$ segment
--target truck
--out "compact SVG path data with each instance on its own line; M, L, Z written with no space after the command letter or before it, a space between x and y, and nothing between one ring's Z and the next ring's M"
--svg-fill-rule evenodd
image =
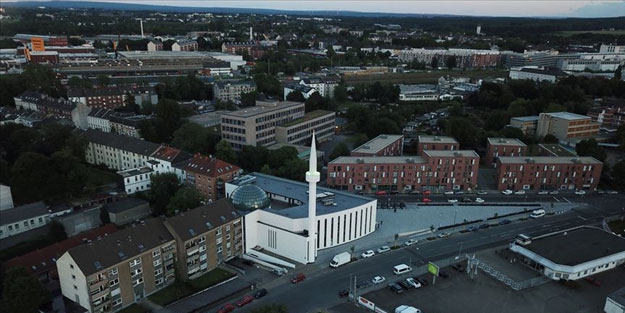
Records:
M344 252L339 254L335 255L330 263L330 267L335 268L348 263L351 261L351 254L348 252Z
M394 312L397 313L420 313L423 312L419 309L415 308L411 306L404 305L400 305L402 306L397 307Z

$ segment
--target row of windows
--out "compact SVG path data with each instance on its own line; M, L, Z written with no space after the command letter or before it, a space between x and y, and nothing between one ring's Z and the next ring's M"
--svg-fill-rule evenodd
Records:
M23 221L23 227L26 229L28 229L30 225L30 227L35 226L35 219L29 219L31 220ZM20 229L20 224L18 223L14 223L16 224L8 225L8 231L14 231L12 230L19 231ZM37 221L38 225L40 225L44 223L44 218L42 217L38 217ZM0 233L1 235L1 231L0 229Z

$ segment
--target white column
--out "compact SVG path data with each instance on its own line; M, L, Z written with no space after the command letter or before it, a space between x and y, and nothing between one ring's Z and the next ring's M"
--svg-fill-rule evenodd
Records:
M309 161L309 169L306 173L306 180L309 184L308 205L308 221L309 225L308 230L308 263L314 263L317 254L316 243L317 238L316 229L316 185L320 180L320 174L317 170L315 136L313 131Z

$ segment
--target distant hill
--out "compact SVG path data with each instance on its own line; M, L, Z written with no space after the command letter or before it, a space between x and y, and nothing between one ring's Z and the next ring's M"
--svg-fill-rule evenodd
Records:
M452 15L428 14L383 13L376 12L338 11L310 10L306 11L296 10L281 10L265 9L243 8L221 8L168 6L160 5L133 4L81 1L64 1L33 1L3 2L1 6L10 7L16 7L33 8L42 7L58 9L67 9L71 8L133 11L149 11L168 12L191 13L195 12L202 13L251 14L279 15L324 16L363 17L443 17Z

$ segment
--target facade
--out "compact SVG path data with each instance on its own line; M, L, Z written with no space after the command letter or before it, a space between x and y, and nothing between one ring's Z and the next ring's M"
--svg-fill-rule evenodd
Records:
M253 59L257 59L263 56L268 50L264 47L260 46L257 42L229 42L227 43L223 43L221 52L224 53L234 54L232 55L238 54L242 51L246 51Z
M171 47L172 51L197 51L198 49L198 42L194 40L179 40L181 41L174 42Z
M123 189L128 195L149 190L150 188L150 176L155 172L149 167L146 166L119 171L116 173L121 177Z
M554 83L559 79L566 76L566 73L560 70L554 69L549 69L534 67L523 67L521 68L512 68L509 73L509 78L513 80L523 80L528 79L533 80L538 82L545 81L549 82Z
M284 94L284 100L286 101L289 94L293 92L300 93L304 99L308 99L311 95L319 91L315 88L300 84L294 83L284 84L283 96Z
M606 297L606 301L604 307L604 312L609 313L625 313L625 287L617 290L610 294Z
M382 134L360 146L352 150L350 154L352 156L399 156L403 154L403 135L390 135Z
M84 104L93 108L105 108L113 110L113 109L125 106L125 95L119 87L105 87L101 88L93 88L89 89L85 88L70 88L68 91L68 97L70 101Z
M423 156L425 150L449 150L451 151L459 149L459 143L455 139L451 137L441 136L435 136L419 135L418 138L417 151L417 155Z
M178 273L184 280L193 279L202 275L223 263L243 254L243 227L242 218L228 199L222 199L210 204L199 207L166 219L165 225L174 236L176 243L178 259Z
M46 116L50 116L73 121L73 116L78 114L77 112L77 104L71 101L66 100L62 98L54 98L44 94L36 92L27 91L14 98L15 104L17 109L39 112Z
M138 198L131 197L123 199L110 203L106 204L106 211L111 222L117 225L124 225L144 218L148 216L152 213L148 202Z
M50 213L46 205L41 201L12 208L6 209L0 211L0 239L6 238L12 236L47 225L50 221Z
M336 125L336 112L321 110L316 110L305 114L303 118L295 120L281 126L275 126L275 139L277 143L286 143L300 145L309 145L314 132L319 143L331 140L333 137Z
M188 153L176 148L170 147L162 144L155 152L151 154L147 163L155 173L159 174L170 173L175 173L180 182L184 182L186 178L185 170L183 170L192 156Z
M188 162L184 168L186 175L185 180L186 184L195 187L203 196L207 200L216 200L225 197L225 183L230 181L237 177L242 170L235 165L230 164L224 161L214 158L211 156L208 157L200 154L195 154Z
M328 163L328 172L327 185L335 188L369 192L383 190L406 192L413 190L431 190L435 191L452 190L471 190L476 188L479 163L479 156L473 150L425 150L423 156L411 157L403 156L381 157L340 157Z
M591 226L582 226L533 238L531 243L527 245L511 244L510 250L520 255L520 262L534 269L552 280L577 280L615 268L625 263L625 239L597 227Z
M128 136L136 138L141 138L140 131L140 127L142 123L149 120L153 118L153 117L145 115L136 115L132 113L113 112L113 113L109 115L109 121L110 127L112 132L122 135Z
M614 45L608 44L610 45L603 44L600 47L600 49L599 53L610 53L621 54L625 54L625 46L621 45Z
M150 40L147 45L147 51L162 51L163 49L163 44L161 41L151 40Z
M428 65L432 64L432 59L437 58L439 65L437 66L445 66L444 63L448 57L455 57L459 68L467 68L465 67L478 68L493 67L498 66L501 62L501 55L499 51L493 50L459 49L440 49L418 48L412 48L399 51L398 56L399 60L403 62L409 62L413 61L422 62Z
M325 98L334 98L334 90L337 85L338 87L338 81L334 80L318 78L306 78L301 80L300 79L300 84L306 86L310 87L318 91L321 96Z
M496 138L489 137L487 140L487 153L485 157L485 165L496 167L496 158L507 156L513 157L518 156L523 156L527 154L527 145L518 139L514 138Z
M145 166L150 157L160 146L150 142L131 137L110 133L103 132L99 130L90 129L82 133L83 137L88 141L88 145L85 151L85 157L87 162L95 165L102 164L107 166L108 168L120 171L137 168Z
M606 107L590 108L587 114L594 122L600 123L600 127L605 129L614 130L618 129L621 125L625 125L625 106L621 105L620 106Z
M305 114L305 107L304 103L286 101L282 102L273 102L257 101L256 106L225 113L221 117L221 126L222 138L228 142L236 150L240 150L244 145L261 146L267 146L275 143L275 126L281 126L295 120L303 118Z
M552 135L562 142L568 142L589 137L595 136L598 134L600 125L598 122L594 122L590 117L567 112L557 112L553 113L540 113L538 121L536 135L539 139L548 134Z
M133 227L129 227L83 245L68 250L56 262L62 294L90 312L115 312L139 301L151 294L173 283L175 279L175 260L176 244L173 237L162 223L161 219L156 218L145 221Z
M524 134L526 136L532 136L532 137L536 136L536 131L538 123L539 117L537 116L527 116L523 117L512 117L510 120L510 126L520 129Z
M88 124L88 128L95 129L105 132L111 132L111 127L109 118L113 111L108 109L102 108L98 108L92 110L87 117Z
M497 178L498 190L532 190L536 191L543 190L596 190L599 182L603 164L594 158L590 157L538 157L499 157L497 160Z
M1 184L0 185L0 211L14 208L14 205L12 197L11 188L8 186Z
M253 81L243 80L238 81L219 81L214 84L214 98L223 101L240 101L242 93L247 93L251 92L256 91L256 85Z
M438 89L436 85L428 85L424 84L420 85L409 85L399 84L400 91L399 96L399 100L407 102L418 101L439 101L439 94Z

